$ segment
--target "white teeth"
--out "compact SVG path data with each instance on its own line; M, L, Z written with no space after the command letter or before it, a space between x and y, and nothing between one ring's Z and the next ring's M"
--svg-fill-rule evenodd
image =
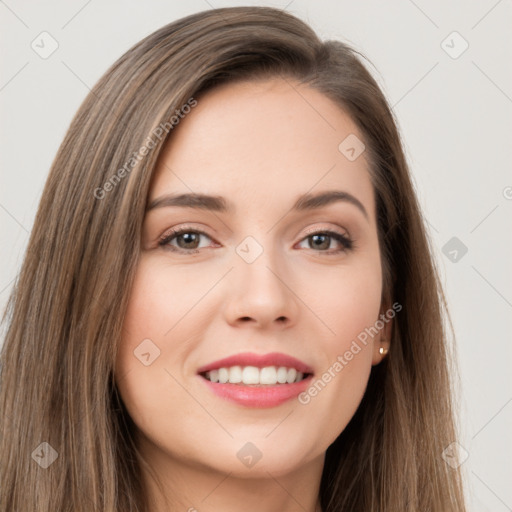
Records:
M275 367L265 367L260 370L259 381L259 383L262 384L275 385L277 382L277 371Z
M294 368L280 367L272 366L261 368L250 366L241 367L240 365L227 368L219 368L205 373L206 378L212 382L252 385L264 385L289 384L301 381L304 376L303 372L299 372Z
M256 367L251 366L247 366L243 368L242 373L242 380L243 384L259 384L260 376L260 370Z
M227 368L219 368L218 373L219 382L222 383L227 383L229 380L229 372Z
M297 376L297 372L298 373L295 368L290 368L292 369L288 370L286 380L287 383L294 383Z
M277 382L278 382L282 384L287 382L287 378L288 370L286 367L279 367L277 371Z
M229 369L229 382L232 383L238 383L242 382L242 367L240 366L234 366Z

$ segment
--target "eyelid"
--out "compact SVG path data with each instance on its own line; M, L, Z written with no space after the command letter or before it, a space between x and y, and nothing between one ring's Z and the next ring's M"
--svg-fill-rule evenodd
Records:
M199 233L204 234L210 238L214 238L213 237L201 229L189 224L185 224L178 227L167 229L159 238L160 241L166 238L170 235L185 230L195 231ZM313 228L308 228L304 233L303 237L320 232L324 230L334 231L339 234L350 238L350 233L346 230L341 230L337 227L334 228L330 227L315 227Z
M158 238L158 245L165 248L167 246L172 247L172 251L185 254L192 254L200 252L200 249L206 248L194 249L183 249L178 247L170 246L168 242L181 234L188 232L194 232L205 236L217 244L218 244L213 237L203 230L187 223L178 227L174 227L167 230ZM315 227L313 228L308 228L297 243L301 243L310 236L317 234L326 234L332 238L336 234L342 239L346 241L346 245L341 239L337 242L344 246L344 249L333 251L313 251L326 255L334 254L354 248L354 242L347 230L340 229L339 227Z
M347 230L341 229L338 227L322 227L308 228L298 243L301 243L311 236L318 234L324 234L336 240L342 247L341 249L326 251L312 251L319 256L324 256L326 257L339 255L345 253L351 252L358 247Z
M172 246L168 243L170 239L174 239L181 234L189 232L193 232L205 236L211 240L216 244L219 245L212 236L205 231L199 228L189 225L184 224L178 227L174 227L167 230L159 237L157 242L159 247L167 248L172 247L171 251L186 254L191 254L200 252L200 249L183 249L178 247Z
M308 228L305 232L305 236L308 236L312 234L321 233L325 231L331 231L348 238L351 238L349 232L346 230L342 230L342 228L336 227L324 227L326 226L322 227Z
M208 233L203 230L192 225L184 224L177 227L170 228L166 230L163 234L159 236L159 241L166 239L170 236L183 231L191 231L199 233L212 238Z

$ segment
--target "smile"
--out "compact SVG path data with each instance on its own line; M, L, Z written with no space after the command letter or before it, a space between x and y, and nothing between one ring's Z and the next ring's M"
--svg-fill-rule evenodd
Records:
M308 375L292 367L291 368L283 366L278 367L274 366L268 366L261 368L253 366L238 366L222 367L218 369L213 369L202 374L209 381L215 383L225 383L245 385L284 385L302 381Z

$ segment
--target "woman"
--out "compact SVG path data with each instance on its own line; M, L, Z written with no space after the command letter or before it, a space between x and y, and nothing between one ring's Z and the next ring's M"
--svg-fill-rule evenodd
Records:
M42 197L23 266L7 308L8 328L2 352L1 510L65 511L228 510L387 511L465 511L459 465L446 463L444 453L457 441L450 383L451 360L443 327L444 298L392 113L376 83L350 48L338 41L322 42L307 25L284 11L258 6L203 11L169 24L135 45L107 71L80 107L56 156Z

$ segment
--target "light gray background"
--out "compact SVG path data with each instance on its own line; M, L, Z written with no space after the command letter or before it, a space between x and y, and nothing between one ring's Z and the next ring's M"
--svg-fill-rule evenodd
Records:
M469 456L462 466L466 474L471 511L499 512L512 510L511 461L512 403L511 369L512 293L512 233L511 226L512 198L511 147L512 137L512 1L449 2L413 0L351 2L329 0L317 1L285 0L253 3L281 7L309 22L322 38L339 38L365 53L377 68L370 68L392 104L398 120L418 194L423 207L443 277L455 327L460 367L462 395L461 437L457 440ZM72 118L89 89L119 56L148 34L179 17L214 7L246 5L250 3L218 0L173 1L52 1L44 2L11 0L0 3L0 49L2 60L0 83L1 133L0 138L1 178L0 201L1 242L0 279L0 312L4 308L26 246L40 196L53 159ZM31 47L32 42L49 49L49 39L41 42L45 30L58 42L58 49L44 60ZM457 237L458 247L445 246L452 237ZM468 248L462 256L460 242ZM460 55L466 40L469 48Z

